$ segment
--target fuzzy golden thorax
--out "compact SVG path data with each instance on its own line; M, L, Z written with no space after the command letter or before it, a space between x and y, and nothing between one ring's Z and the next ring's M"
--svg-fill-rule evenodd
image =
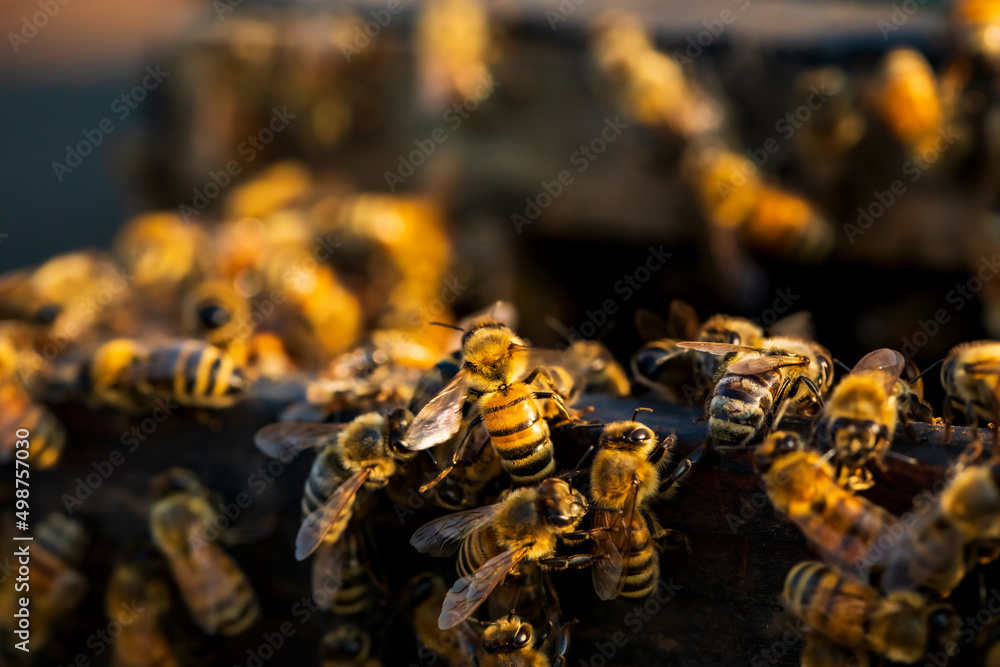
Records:
M940 502L943 513L955 523L963 533L971 538L1000 538L1000 488L997 483L1000 478L1000 464L968 467L955 476L942 493Z
M499 511L491 523L501 550L528 548L527 560L535 560L548 556L555 552L558 535L576 529L587 510L587 501L581 493L572 489L564 480L549 478L537 487L524 487L516 489L506 496Z
M388 450L386 420L380 413L367 413L356 418L340 435L338 441L337 452L340 464L346 470L353 473L366 469L370 470L366 485L379 487L384 486L397 470L397 463Z
M489 317L482 317L474 321L462 338L463 369L467 372L469 388L483 393L500 390L520 379L532 369L526 369L522 356L513 353L512 346L525 346L525 342L521 339L505 324Z

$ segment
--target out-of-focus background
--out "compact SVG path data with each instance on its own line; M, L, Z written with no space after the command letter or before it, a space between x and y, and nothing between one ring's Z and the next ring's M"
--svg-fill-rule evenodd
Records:
M536 2L459 0L332 2L34 0L0 4L6 44L0 49L0 270L31 268L58 254L90 246L127 256L145 243L171 245L195 226L193 248L221 250L220 271L245 296L257 297L273 277L245 270L246 257L302 234L317 239L305 253L337 270L337 308L318 314L303 308L324 350L317 358L289 349L299 367L317 369L361 339L359 332L407 326L426 336L430 319L452 322L499 299L517 304L520 333L538 345L561 346L579 337L601 339L624 364L641 342L632 317L640 307L665 316L670 299L684 299L703 317L718 312L747 316L767 327L789 312L810 311L818 339L849 366L872 349L891 346L924 368L961 341L1000 336L1000 219L996 215L997 161L1000 148L1000 11L987 2L714 0L615 3L616 13L597 0ZM175 464L198 468L231 498L247 485L245 473L224 482L224 461L192 450L172 460L162 452L129 472L132 491L100 500L101 512L135 501L145 470ZM48 665L71 659L101 616L96 592L65 646L55 642ZM679 651L669 664L715 664L756 654L759 647L744 644L712 663ZM243 556L252 572L290 566L290 556ZM142 532L146 507L124 510L122 536ZM270 419L257 415L225 437L243 441ZM298 487L255 508L261 517L280 504L294 508ZM291 605L293 590L264 592L265 603ZM243 647L234 642L210 655L238 659ZM284 655L312 655L316 629L309 626L311 644ZM124 329L137 332L155 321L139 316ZM114 445L118 423L96 429ZM664 636L662 650L669 654L684 641ZM147 297L144 309L181 307ZM165 443L178 427L169 424L153 437ZM940 406L940 388L928 382L928 400ZM145 229L135 216L161 212ZM72 486L77 470L67 463L65 482ZM55 510L66 504L53 497L40 503ZM151 234L137 242L130 229Z

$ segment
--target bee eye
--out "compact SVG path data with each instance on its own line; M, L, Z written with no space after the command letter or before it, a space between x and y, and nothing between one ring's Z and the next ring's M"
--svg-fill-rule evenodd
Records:
M779 439L777 450L780 452L788 452L795 451L798 447L797 440L792 434Z
M213 330L222 327L230 321L231 314L226 309L219 305L213 303L204 306L198 310L198 319L202 327L208 330Z
M629 436L629 440L633 442L643 442L648 440L650 436L649 430L645 428L636 428L631 432Z
M531 631L529 626L522 625L518 631L514 638L514 645L516 648L520 648L528 644L531 638Z

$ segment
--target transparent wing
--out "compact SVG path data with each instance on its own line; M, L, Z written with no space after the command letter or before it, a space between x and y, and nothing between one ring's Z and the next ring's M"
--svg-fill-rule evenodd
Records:
M343 585L345 568L349 560L348 540L342 539L332 542L321 542L313 561L312 581L313 599L321 608L328 609L331 602Z
M450 514L430 522L418 529L410 539L410 544L420 552L436 556L449 556L454 554L461 542L470 532L493 518L500 506L499 502L498 504L475 508Z
M899 352L886 348L882 348L865 355L850 372L876 375L883 384L885 391L891 394L896 382L900 377L905 367L905 359Z
M469 618L503 579L527 554L527 549L516 549L504 552L491 559L470 576L459 578L447 593L438 622L439 628L445 630L452 628Z
M694 350L715 355L724 355L736 352L748 352L759 351L755 348L727 343L696 341L682 341L675 344L678 348Z
M800 311L786 316L778 320L767 329L767 335L770 337L784 336L801 338L807 340L815 340L815 328L813 324L811 312L805 311Z
M464 371L459 371L438 394L425 405L416 416L407 431L405 442L405 446L412 451L424 450L447 441L460 429L462 422L462 411L465 401L466 376Z
M670 338L670 328L667 322L663 320L660 316L644 308L640 308L635 311L634 318L634 322L637 331L640 337L644 342L648 342L663 338ZM695 338L697 334L690 336L682 336L685 338Z
M728 371L736 374L747 375L762 373L782 367L808 365L809 361L807 358L777 355L769 356L757 357L739 360L728 366Z
M609 600L618 596L624 586L624 575L627 566L625 553L630 539L631 520L630 516L634 508L634 495L627 517L625 510L621 514L604 511L596 511L594 517L594 528L602 528L607 530L594 533L594 551L600 558L591 565L594 588L600 599Z
M348 424L313 423L295 422L280 422L265 426L256 432L254 442L257 448L271 458L277 458L282 455L289 454L296 454L306 449L322 447L334 441L337 436Z
M366 469L352 475L333 492L325 504L314 511L304 519L296 538L296 548L295 555L297 560L303 560L313 553L336 523L345 528L357 494L370 474L370 470Z

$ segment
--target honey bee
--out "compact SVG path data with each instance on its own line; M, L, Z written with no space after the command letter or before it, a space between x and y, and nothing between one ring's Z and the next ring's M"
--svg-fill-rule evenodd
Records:
M114 244L118 256L132 277L136 288L153 296L177 298L186 284L203 276L208 269L210 244L207 233L198 225L186 222L176 214L164 212L138 215L128 221L115 237Z
M685 75L680 65L668 55L657 51L639 17L623 12L608 12L599 20L590 42L590 47L600 72L610 85L618 107L626 114L640 123L669 136L686 140L718 132L725 123L725 115L721 106Z
M975 428L974 437L977 443L982 440L978 426L980 417L993 425L993 446L995 451L1000 445L1000 434L997 427L1000 417L1000 342L984 340L960 344L948 352L941 369L941 383L946 393L942 414L945 425L944 442L950 442L954 409L963 410L967 425Z
M372 656L372 640L370 634L356 625L347 622L322 637L320 649L320 663L322 667L382 667L382 662Z
M720 368L716 385L708 400L706 411L709 418L709 437L720 445L730 447L746 446L769 431L788 409L794 414L808 414L823 405L823 398L832 381L832 361L829 352L817 343L793 337L766 338L759 349L720 343L680 342L679 347L714 354L726 355L738 352Z
M920 497L915 501L913 511L917 519L883 558L884 568L880 584L884 591L891 592L925 587L946 596L955 588L975 562L978 549L983 546L992 548L1000 537L1000 491L995 480L997 469L996 463L966 466L963 459L954 470L954 475L937 499L930 502Z
M465 403L471 399L479 413L470 424L470 430L481 422L489 433L490 441L501 459L501 463L515 485L533 484L549 476L556 467L548 425L543 418L538 399L552 399L566 420L573 420L560 395L554 391L537 391L532 386L543 367L562 364L562 354L529 348L506 324L489 315L474 321L462 338L463 367L448 383L415 417L406 436L407 447L414 451L427 449L448 440L461 428ZM421 491L438 484L464 456L464 448L460 445L452 459L452 465Z
M354 513L359 493L364 489L370 490L382 488L416 455L406 447L403 438L412 415L404 409L397 409L387 416L377 413L367 413L346 424L282 422L265 426L255 435L255 444L273 458L285 452L317 447L319 451L306 482L302 503L303 521L296 539L296 558L303 561L323 543L337 543Z
M792 520L827 562L842 571L861 576L874 554L872 548L879 537L899 528L896 518L879 506L862 497L854 495L836 483L831 467L818 452L807 450L800 436L792 432L778 431L771 434L753 451L753 466L765 483L767 493L776 511Z
M944 99L935 73L923 55L915 50L901 47L890 52L883 58L873 99L878 115L894 136L909 150L918 155L934 149L934 145L940 138L939 133L948 121L951 112L949 100Z
M874 483L870 465L884 467L883 460L891 444L898 418L896 387L905 365L904 357L897 351L885 348L870 353L861 359L847 376L843 377L832 392L817 425L822 439L832 447L837 482L851 490L863 490L871 487Z
M538 486L515 488L496 504L454 513L430 522L416 531L410 542L419 552L439 556L448 556L460 549L457 565L460 578L447 593L438 622L440 629L451 629L469 618L508 574L520 577L536 566L545 569L560 569L586 567L600 557L590 554L580 554L564 557L555 556L559 539L584 539L591 533L576 530L588 508L586 498L562 479L548 478Z
M814 204L803 196L766 182L760 177L756 168L749 159L713 143L691 145L685 153L684 168L686 178L692 183L699 208L715 234L735 234L744 244L764 252L804 263L818 263L831 252L834 242L834 233L830 222Z
M833 187L840 176L850 151L861 141L866 131L865 118L857 104L855 90L850 77L843 69L832 65L808 70L797 77L794 83L795 95L794 105L805 104L819 109L814 109L810 121L802 125L792 139L801 166L806 173L814 176L816 183L822 187ZM817 91L822 91L822 105L816 104Z
M997 27L1000 22L1000 9L995 0L959 0L953 4L952 19L958 33L960 42L965 51L980 56L995 67L1000 57L1000 46L996 38Z
M162 625L171 607L171 597L167 575L166 564L154 550L139 546L132 550L115 568L111 576L106 597L106 611L109 618L119 619L123 609L129 609L130 605L140 610L136 616L120 623L123 629L112 646L112 664L116 667L177 667L181 664L168 638L164 633Z
M666 322L653 313L642 309L635 312L635 323L640 335L647 343L633 356L632 365L637 381L659 390L667 390L668 396L676 402L681 391L687 400L698 398L711 384L727 355L708 354L678 347L679 342L687 340L720 343L758 348L764 341L764 330L749 319L721 314L713 315L703 322L689 304L675 299L670 304ZM680 359L692 366L692 376L676 375L677 371L673 368ZM664 383L662 377L673 369L676 378L687 379ZM680 392L675 391L680 385Z
M914 663L945 644L958 638L959 619L951 605L931 603L915 591L900 591L884 597L874 588L847 578L822 563L806 561L795 565L787 575L783 591L783 603L814 632L845 648L857 651L871 651L892 661ZM817 665L831 664L824 660Z
M249 330L240 333L241 327L248 326L250 307L246 298L242 296L230 281L217 279L202 282L184 296L181 312L183 327L188 334L202 339L222 349L229 349L235 341L245 341L249 336Z
M561 666L566 664L566 654L569 648L569 628L573 623L562 625L553 645L554 654L551 659L543 652L542 648L552 629L551 624L540 635L536 635L533 626L512 612L505 617L487 624L484 629L481 642L485 656L477 664L481 667L544 667Z
M250 384L243 367L228 353L204 341L192 339L148 345L134 339L114 339L104 343L93 352L85 370L86 380L91 395L100 403L127 409L134 409L157 397L168 398L182 405L203 408L226 408L242 399Z
M66 442L66 431L59 419L48 407L35 401L21 384L13 379L0 379L0 452L0 463L6 464L13 460L18 448L17 443L28 439L29 464L38 469L49 469L58 461ZM30 438L18 438L17 433L25 429L30 434Z
M405 606L408 611L409 620L422 647L444 660L451 667L465 667L474 659L479 638L465 623L443 631L438 626L438 618L448 591L448 586L442 577L427 572L410 579L407 585L405 595Z
M434 0L426 5L418 20L415 37L421 83L420 92L423 105L430 110L436 110L454 102L476 97L476 92L490 76L489 65L494 56L489 17L484 7L470 0Z
M77 341L101 327L128 328L132 326L127 305L130 293L130 276L122 272L110 257L99 251L78 251L57 256L36 267L13 271L0 276L0 319L10 319L45 327L50 342L59 341L61 350L68 343Z
M87 578L78 568L83 559L88 542L88 537L81 523L62 514L50 513L37 525L34 540L29 548L31 563L30 581L17 587L20 594L16 594L13 580L0 587L0 603L3 607L3 619L0 623L0 634L11 635L16 624L14 617L18 596L30 596L31 648L36 650L48 643L58 621L81 603L88 588Z
M646 505L655 495L664 494L688 473L701 454L682 462L661 487L660 470L668 461L677 437L671 436L660 440L650 428L637 421L633 420L609 423L604 427L591 469L591 497L594 505L603 508L595 513L594 526L598 531L594 536L595 552L607 555L593 564L592 572L595 589L603 601L618 596L641 599L655 590L659 580L659 557L653 542L665 537L671 532L660 527L653 517L644 516Z
M170 571L182 594L185 605L197 626L207 635L235 635L245 630L256 621L260 613L259 603L249 581L236 562L216 544L206 538L205 528L215 515L207 499L208 491L191 471L174 468L153 480L154 499L149 516L151 535L156 546L166 558Z

